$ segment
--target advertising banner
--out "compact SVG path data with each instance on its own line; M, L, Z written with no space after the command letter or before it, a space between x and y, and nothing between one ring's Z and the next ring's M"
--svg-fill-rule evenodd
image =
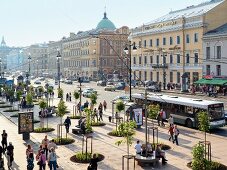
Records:
M21 113L18 113L18 133L20 134L33 132L34 131L33 116L33 112L25 112Z
M136 108L138 109L133 109L134 113L135 119L137 126L139 126L143 125L143 121L142 108Z

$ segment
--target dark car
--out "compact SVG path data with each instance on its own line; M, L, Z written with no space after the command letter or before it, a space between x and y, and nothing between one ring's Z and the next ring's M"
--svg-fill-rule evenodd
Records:
M126 83L124 82L120 82L115 85L115 86L117 90L124 90L125 89Z
M102 80L98 81L97 82L97 86L106 86L107 82Z
M225 119L227 125L227 111L225 111Z
M63 82L66 84L73 84L72 80L71 79L67 79Z

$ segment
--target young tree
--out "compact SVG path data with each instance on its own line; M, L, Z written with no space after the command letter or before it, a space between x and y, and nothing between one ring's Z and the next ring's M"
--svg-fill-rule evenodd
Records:
M63 124L62 122L64 122L62 120L64 115L65 115L67 109L67 105L66 107L64 100L63 102L63 99L61 99L58 104L57 113L56 114L59 118L60 116L60 121L61 129ZM59 133L59 140L62 141L62 134L60 135ZM62 128L61 131L62 133Z
M154 127L154 119L156 119L159 113L160 107L158 104L154 105L156 104L152 104L148 106L148 117L152 119L152 123Z
M44 119L42 115L43 115L44 110L47 106L47 103L43 100L42 99L39 103L39 107L40 107L42 113L41 116L42 121L40 121L40 127L43 128L44 123ZM48 119L47 121L47 129L48 127Z
M92 112L91 109L86 108L85 110L86 116L86 132L88 133L92 132L91 120L91 116Z
M63 89L62 88L58 88L58 98L64 99L63 98Z
M117 110L119 114L119 118L120 116L121 110L122 112L125 108L125 105L122 100L118 100L116 103L116 110ZM116 120L116 132L118 130L117 126L117 122L118 120ZM119 120L119 121L120 121L121 120Z
M29 92L26 96L27 105L29 109L28 109L29 111L32 107L33 102L33 98L32 93Z
M134 121L127 121L129 122L124 122L119 125L118 132L123 138L123 139L116 142L115 144L119 145L118 146L122 144L122 143L126 143L127 145L127 153L128 157L127 162L128 170L129 168L129 146L131 146L132 145L133 137L135 134L136 122Z
M205 145L204 143L205 149L205 159L206 157L206 132L210 131L209 130L210 126L209 118L207 112L203 111L202 111L198 113L198 126L200 130L204 132L205 138L204 137Z
M79 92L75 90L73 94L75 101L76 109L77 107L77 100L79 99L80 95L80 93ZM76 112L77 112L75 109L75 114L76 116Z
M95 105L96 103L97 105L97 94L93 93L94 94L91 94L90 98L91 104L90 109L93 110Z
M53 92L53 88L52 87L48 87L47 90L47 108L49 106L50 108L50 97Z

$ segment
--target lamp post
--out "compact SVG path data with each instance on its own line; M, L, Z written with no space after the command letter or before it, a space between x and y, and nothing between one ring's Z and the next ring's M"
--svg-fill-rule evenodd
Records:
M135 51L137 50L137 49L134 42L132 45L130 40L129 42L129 45L126 46L124 50L124 52L128 55L129 61L129 100L131 101L132 100L131 97L132 92L131 91L131 85L132 75L131 60L131 50L132 48L134 52ZM133 45L133 48L132 47Z
M61 55L59 50L58 53L56 57L57 57L57 64L58 78L58 87L60 90L60 61Z

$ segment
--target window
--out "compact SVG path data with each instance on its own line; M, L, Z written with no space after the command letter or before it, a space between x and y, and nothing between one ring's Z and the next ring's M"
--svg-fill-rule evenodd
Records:
M173 64L173 56L174 55L170 54L170 64Z
M180 54L177 54L177 64L180 64Z
M146 82L147 78L147 73L148 72L144 71L144 79Z
M216 68L217 76L221 76L221 65L216 65Z
M142 46L142 42L140 40L139 42L139 48L143 47Z
M217 59L221 59L221 46L217 46Z
M156 64L159 64L159 55L157 55L156 58Z
M194 42L198 42L198 33L195 33L194 36Z
M173 82L173 72L170 72L170 82Z
M166 56L163 56L163 64L166 64Z
M139 71L139 80L141 80L141 71Z
M142 62L142 58L143 57L139 56L139 64L143 63Z
M190 58L189 54L186 54L186 63L189 64L190 62Z
M159 72L156 72L156 81L159 82Z
M150 56L150 64L153 64L153 56Z
M147 63L147 56L144 56L144 65L148 64Z
M190 38L188 33L186 36L186 43L190 43Z
M197 81L198 81L199 77L199 73L197 72L193 72L193 83Z
M210 47L206 47L206 59L210 59Z
M163 38L163 45L166 45L166 38Z
M136 71L133 72L134 80L136 80Z
M136 57L133 57L133 64L136 64Z
M146 47L147 43L146 45L146 40L144 40L144 47Z
M194 63L197 64L198 64L198 53L195 53L194 56Z
M159 46L159 39L157 37L156 42L156 46Z
M180 44L180 36L177 36L177 44Z
M152 47L153 45L152 39L150 39L150 43L149 46Z
M173 39L174 38L170 37L170 45L174 44L173 43Z
M211 74L210 71L210 65L206 65L206 75L210 75Z
M177 72L177 83L180 83L180 79L181 75L180 77L180 72Z
M153 72L150 72L150 80L153 81Z

